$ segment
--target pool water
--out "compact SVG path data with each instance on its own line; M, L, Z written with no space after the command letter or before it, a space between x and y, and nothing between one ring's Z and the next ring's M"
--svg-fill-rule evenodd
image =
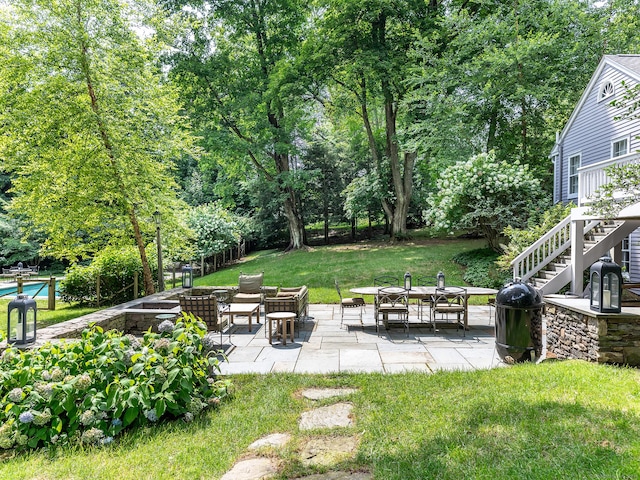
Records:
M39 297L47 297L48 291L47 282L40 282L38 283L27 283L23 285L23 293L33 297L37 293ZM15 286L9 287L0 288L0 299L10 299L17 295L17 286L13 285ZM59 297L59 285L60 281L56 281L56 297ZM42 290L38 293L38 292L42 287Z

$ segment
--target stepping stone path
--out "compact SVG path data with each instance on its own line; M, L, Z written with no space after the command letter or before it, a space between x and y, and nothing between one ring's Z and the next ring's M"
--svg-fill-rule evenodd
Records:
M349 436L350 437L326 437L314 438L307 442L301 454L301 460L304 465L331 465L352 456L355 452L357 448L358 442L358 438Z
M301 462L306 465L330 465L350 457L356 452L359 439L355 436L328 436L313 437L306 443L301 454ZM300 418L299 425L300 430L309 430L323 428L343 428L353 426L351 415L353 405L346 402L339 402L328 406L318 407L303 413ZM261 457L243 459L236 463L233 468L224 475L221 480L259 480L271 478L278 472L278 463L276 459ZM305 398L314 401L343 396L356 393L357 389L349 388L332 388L322 389L315 388L302 391L301 395ZM292 436L285 433L276 433L261 438L252 443L247 449L254 451L266 447L278 448L286 445ZM372 478L372 474L361 472L343 472L337 471L303 477L314 480L368 480Z
M353 404L341 402L329 406L321 407L302 413L299 423L300 430L307 430L323 428L348 427L354 425L350 416L353 406Z
M258 457L259 458L254 458L242 460L235 464L233 468L220 478L222 480L260 480L272 477L278 470L278 464L276 460L270 458Z
M263 447L273 447L284 446L291 438L291 434L281 433L275 433L262 438L257 440L251 444L248 448L250 450L255 450L259 449Z
M358 389L348 388L327 388L323 389L313 388L311 389L307 389L302 392L302 396L305 398L316 401L318 400L340 396L351 395L349 394L357 393Z

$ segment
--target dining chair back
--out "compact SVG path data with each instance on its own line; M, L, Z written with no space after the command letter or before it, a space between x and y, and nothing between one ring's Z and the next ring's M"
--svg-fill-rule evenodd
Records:
M335 287L340 299L341 315L341 328L344 322L345 310L351 310L358 309L358 318L361 326L364 328L362 319L365 302L362 297L342 297L341 291L337 280L335 280Z
M435 293L431 298L431 321L433 330L435 335L436 329L439 314L439 321L443 323L449 323L451 318L454 317L456 328L462 328L464 337L466 334L466 330L468 326L468 308L467 301L468 297L466 289L461 287L448 287L444 289L436 289Z
M377 308L376 313L376 330L379 335L379 326L382 323L388 331L390 324L401 324L405 328L408 337L408 316L409 312L408 297L408 290L402 287L383 287L378 290L376 297ZM390 318L391 314L395 318Z

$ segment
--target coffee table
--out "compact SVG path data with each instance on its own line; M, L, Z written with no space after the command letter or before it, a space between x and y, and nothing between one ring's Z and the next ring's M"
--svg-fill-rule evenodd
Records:
M237 315L248 316L248 329L250 333L252 330L252 318L255 313L256 319L256 323L259 324L260 322L260 303L231 303L220 313L223 315L228 315L230 324L234 324L234 316Z

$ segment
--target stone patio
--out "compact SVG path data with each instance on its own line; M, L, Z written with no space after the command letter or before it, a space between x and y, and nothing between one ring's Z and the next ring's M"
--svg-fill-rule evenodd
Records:
M296 333L295 342L283 346L276 342L271 346L265 335L264 317L257 329L254 324L253 332L247 332L246 317L239 317L231 330L230 340L233 346L228 352L228 361L221 363L222 374L287 372L300 373L369 372L392 373L415 371L430 373L439 370L462 370L485 369L503 365L495 351L494 323L490 318L488 306L469 306L469 329L464 337L462 331L451 328L438 329L435 335L427 324L420 324L414 306L410 315L409 337L401 328L393 328L389 331L382 330L377 335L373 313L373 306L368 305L363 319L364 328L352 317L340 326L340 305L310 304L309 318Z

